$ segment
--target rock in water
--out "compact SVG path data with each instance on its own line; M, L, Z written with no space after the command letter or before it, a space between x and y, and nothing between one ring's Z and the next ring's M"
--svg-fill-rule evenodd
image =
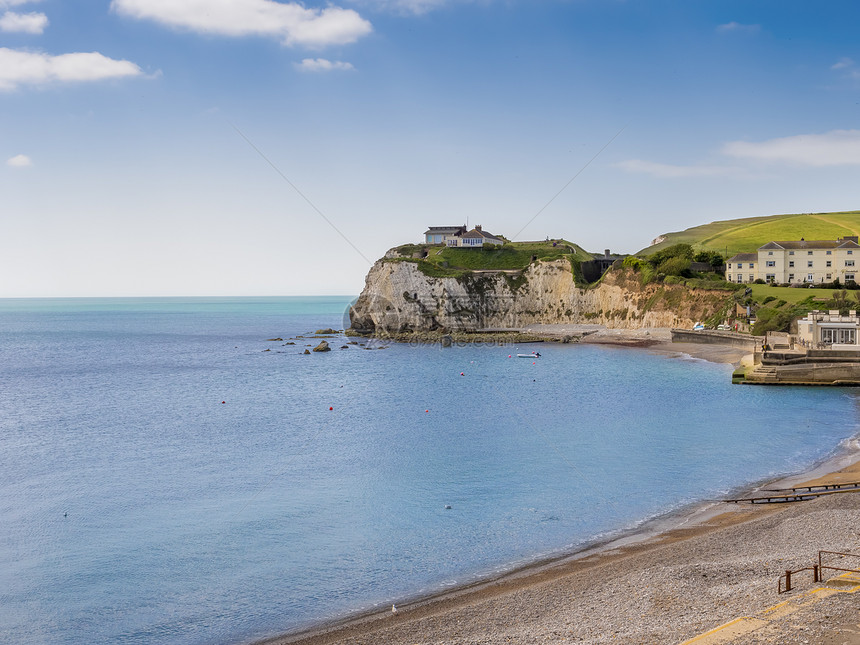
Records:
M331 349L329 345L325 340L321 341L319 345L312 350L315 352L324 352L331 351Z
M449 335L445 335L441 337L441 343L442 347L451 347L453 343L453 338Z
M304 355L310 355L310 350L306 349L304 351Z
M315 334L318 335L322 335L335 334L339 333L335 330L330 328L324 328L326 329L322 329L316 330Z

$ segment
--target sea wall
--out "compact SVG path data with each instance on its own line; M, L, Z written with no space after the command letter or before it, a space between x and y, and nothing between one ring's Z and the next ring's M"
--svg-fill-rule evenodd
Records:
M473 271L453 277L426 275L417 262L389 257L376 261L366 278L365 287L350 313L352 331L369 334L473 332L485 329L517 329L536 324L595 323L611 328L690 327L696 322L707 318L724 307L730 295L725 291L688 288L682 285L641 284L637 273L627 269L611 270L596 286L578 286L568 259L532 262L524 271Z
M692 343L726 345L750 350L751 352L761 348L763 341L763 337L756 337L734 333L730 331L723 331L707 330L693 331L689 329L673 329L671 332L673 342L688 342Z

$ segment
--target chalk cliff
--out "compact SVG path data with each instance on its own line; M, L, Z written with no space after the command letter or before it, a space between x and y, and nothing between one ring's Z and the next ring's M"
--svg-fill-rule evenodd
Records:
M598 323L611 328L690 327L697 321L706 319L725 307L730 296L727 291L689 288L683 285L657 283L641 285L638 274L626 269L612 269L597 285L580 287L576 283L570 262L566 259L533 262L523 271L473 271L453 277L426 275L415 261L400 259L389 255L374 264L367 276L365 287L350 313L352 330L366 334L379 334L479 331L483 329L520 328L535 324Z

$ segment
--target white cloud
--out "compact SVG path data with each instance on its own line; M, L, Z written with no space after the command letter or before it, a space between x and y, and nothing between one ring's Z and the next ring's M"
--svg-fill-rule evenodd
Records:
M7 32L16 32L34 34L42 34L45 28L48 24L48 19L46 15L42 13L33 12L25 14L21 14L10 11L6 11L0 18L0 31Z
M26 85L42 85L55 82L78 82L93 81L142 75L142 70L135 64L128 61L111 59L97 52L83 53L71 53L53 56L48 54L14 50L0 47L0 91L10 91Z
M727 143L723 148L724 153L734 157L772 162L784 162L800 165L820 167L844 165L860 165L860 130L835 130L822 134L809 134L778 138L760 142L751 142L739 141Z
M198 32L231 36L246 36L250 35L279 37L285 45L302 45L316 47L352 43L371 32L373 27L354 10L331 6L324 9L308 9L295 2L284 3L271 0L112 0L111 8L119 14L138 19L148 19L173 27L183 28Z
M449 3L449 0L351 0L351 2L384 10L392 10L407 13L411 13L420 15Z
M856 69L854 60L848 57L844 57L830 67L833 70L839 70L843 72L846 77L851 79L860 80L860 69Z
M0 9L5 9L23 5L26 4L31 4L41 2L41 0L0 0Z
M737 33L754 34L760 32L760 25L754 24L749 24L749 25L738 23L733 21L719 26L715 29L719 33Z
M723 177L740 174L739 169L725 166L687 166L673 165L635 159L621 162L615 165L629 172L647 174L659 178L667 178L671 179L678 178Z
M319 58L315 59L305 58L300 63L296 63L295 67L301 71L312 72L345 71L356 69L351 63L338 61L331 61Z
M10 158L6 162L6 166L17 167L28 167L33 165L32 160L26 155L20 154Z

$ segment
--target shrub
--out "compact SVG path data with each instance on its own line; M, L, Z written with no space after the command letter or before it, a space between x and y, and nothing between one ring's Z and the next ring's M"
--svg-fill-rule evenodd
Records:
M708 263L713 267L719 267L725 263L723 256L718 251L700 250L693 255L693 261L698 262Z
M689 277L690 273L689 271L691 263L690 259L683 256L677 256L666 259L657 266L658 273L662 273L668 276L684 276Z
M631 255L624 258L622 262L622 268L631 268L635 271L639 271L639 270L643 264L643 261L636 257Z
M666 261L672 258L684 258L688 260L692 260L693 254L693 248L688 244L675 244L653 254L648 258L648 262L653 266L657 267Z
M792 321L794 317L791 312L768 308L763 308L756 311L756 321L751 333L756 336L761 336L770 331L777 331L788 332Z
M772 296L768 296L764 299L762 304L767 304L776 300L777 299L776 297L771 295Z

